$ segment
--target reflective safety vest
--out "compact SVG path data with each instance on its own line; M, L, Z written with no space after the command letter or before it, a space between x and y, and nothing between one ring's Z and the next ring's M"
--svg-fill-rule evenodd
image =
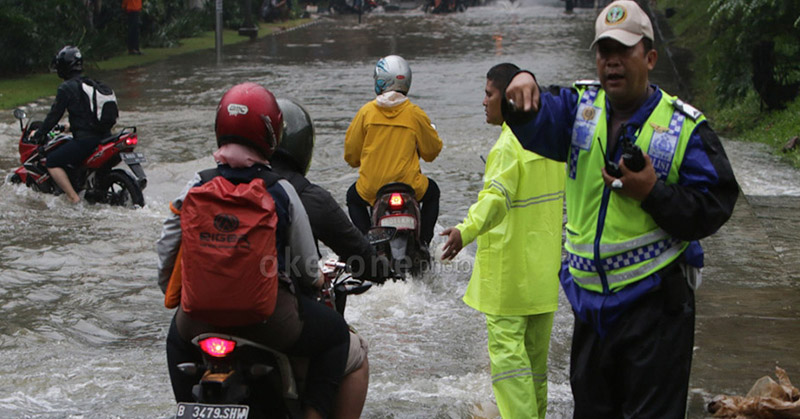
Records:
M575 83L580 99L572 132L571 144L567 165L566 195L567 205L566 247L570 273L577 285L591 291L608 294L655 273L680 256L689 243L674 238L660 228L649 214L642 209L639 201L611 191L604 183L601 171L605 164L604 150L608 151L607 132L607 114L605 93L598 84ZM680 168L689 139L696 126L705 119L700 112L661 90L661 99L648 118L635 134L635 144L650 156L658 178L668 184L678 183Z

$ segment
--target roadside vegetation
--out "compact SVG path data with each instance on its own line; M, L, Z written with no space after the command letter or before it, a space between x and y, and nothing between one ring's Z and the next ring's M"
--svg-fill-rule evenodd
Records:
M120 0L0 0L0 37L3 41L0 51L0 109L9 109L43 97L52 96L61 80L49 72L49 66L54 55L63 45L74 45L80 48L85 58L84 67L89 74L95 71L112 70L141 65L160 60L165 57L215 47L213 1L206 1L204 8L196 9L185 7L185 0L143 0L141 43L145 55L127 56L126 39L127 27ZM224 45L246 41L250 38L238 35L238 30L245 22L244 0L233 1L227 0L224 4L223 25L225 29L223 36ZM250 0L252 23L259 26L259 37L306 23L311 19L300 19L302 12L298 7L290 11L288 21L273 23L258 22L258 10L262 1Z
M667 44L679 56L688 57L688 75L683 75L688 81L694 105L705 112L720 135L741 140L766 143L771 149L796 167L800 167L800 142L792 149L786 152L782 150L789 140L800 135L800 100L797 95L800 85L800 2L796 0L653 0L656 8L669 25Z

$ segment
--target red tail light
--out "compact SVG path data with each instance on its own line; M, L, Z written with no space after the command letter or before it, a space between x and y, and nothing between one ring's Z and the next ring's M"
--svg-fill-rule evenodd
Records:
M207 354L216 357L223 357L232 352L236 344L234 341L214 337L203 340L199 342L201 349Z
M389 208L392 210L399 210L403 208L404 204L404 200L401 194L399 193L392 193L389 200Z
M126 145L131 146L136 145L138 142L138 137L136 136L128 136L130 137L126 138L125 143Z

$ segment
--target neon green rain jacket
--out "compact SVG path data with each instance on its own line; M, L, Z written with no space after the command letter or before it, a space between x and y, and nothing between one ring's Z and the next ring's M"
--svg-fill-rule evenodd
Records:
M463 300L470 307L487 314L507 316L531 315L556 311L558 303L558 275L561 263L561 254L565 168L563 163L550 160L532 152L524 150L508 126L503 123L502 132L487 158L483 189L478 196L478 201L471 206L466 219L456 227L461 233L463 246L478 238L478 246L471 278Z

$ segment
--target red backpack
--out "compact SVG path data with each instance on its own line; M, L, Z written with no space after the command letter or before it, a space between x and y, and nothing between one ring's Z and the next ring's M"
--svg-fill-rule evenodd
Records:
M274 311L278 286L278 273L276 241L276 228L278 221L275 203L267 189L280 178L275 174L265 171L248 183L234 184L219 174L217 168L200 172L201 179L210 179L198 186L191 188L185 197L181 210L182 239L181 244L181 275L182 279L181 308L194 319L220 326L235 326L256 323L266 320Z

